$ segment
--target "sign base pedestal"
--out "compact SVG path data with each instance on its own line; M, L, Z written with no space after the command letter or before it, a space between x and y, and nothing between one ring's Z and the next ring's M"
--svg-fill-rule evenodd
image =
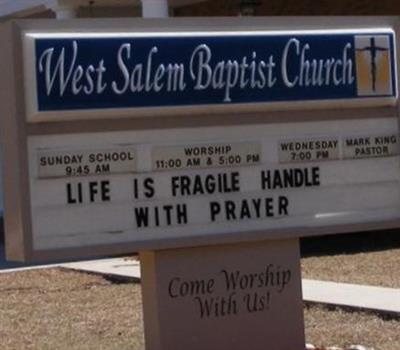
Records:
M305 346L300 264L299 239L247 243L143 252L140 255L142 271L142 286L146 350L202 350L206 349L225 350L303 350Z

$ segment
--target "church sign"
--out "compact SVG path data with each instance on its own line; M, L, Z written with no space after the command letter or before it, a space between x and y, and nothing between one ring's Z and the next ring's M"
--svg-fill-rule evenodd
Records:
M380 25L339 30L319 27L275 29L264 26L257 30L246 27L234 31L225 26L205 31L202 23L190 30L177 22L153 30L141 25L109 31L98 25L79 31L61 27L53 21L27 21L14 24L20 38L5 55L2 74L17 91L2 89L6 160L15 166L6 167L6 199L12 196L13 215L21 215L21 221L6 220L6 225L13 225L13 235L7 236L9 258L35 260L56 257L63 258L134 251L148 249L250 240L269 237L283 237L358 230L367 227L386 227L398 219L398 163L396 47L394 27ZM25 201L16 201L22 191Z
M130 20L18 21L0 27L0 105L4 150L6 252L8 259L26 261L61 260L140 252L146 350L212 349L229 350L265 350L304 349L304 329L302 312L299 237L400 227L400 154L396 36L397 20L377 17L366 22L362 17L334 19L212 19L157 21L134 21Z

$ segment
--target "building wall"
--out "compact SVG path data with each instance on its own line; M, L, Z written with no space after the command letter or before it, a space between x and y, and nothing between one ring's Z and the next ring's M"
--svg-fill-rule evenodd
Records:
M400 1L396 0L261 0L256 8L255 15L264 16L271 16L284 15L288 16L313 15L400 15ZM239 6L240 0L209 0L204 2L179 8L174 11L175 16L235 16L239 14Z
M105 17L109 18L120 17L120 18L125 17L141 17L141 8L137 7L132 7L123 6L119 7L100 7L96 8L84 7L79 7L77 10L77 17L84 18L88 18Z

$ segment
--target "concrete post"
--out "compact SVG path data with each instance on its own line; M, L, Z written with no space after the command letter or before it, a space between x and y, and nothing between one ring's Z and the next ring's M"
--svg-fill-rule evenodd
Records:
M141 0L142 2L142 17L147 18L164 18L169 16L168 5L168 0Z
M66 7L62 6L64 7L58 7L53 10L55 10L57 19L68 19L75 18L76 16L76 12L75 8Z

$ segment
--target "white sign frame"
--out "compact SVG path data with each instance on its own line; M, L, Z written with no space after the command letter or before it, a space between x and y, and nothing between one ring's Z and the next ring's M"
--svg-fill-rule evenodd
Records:
M249 30L254 31L283 30L290 31L309 30L372 30L380 28L397 32L399 25L398 19L393 17L367 17L361 18L348 17L344 18L290 18L218 19L210 25L210 20L199 19L162 21L102 20L85 21L77 20L63 22L36 20L18 21L2 26L0 36L5 45L0 54L0 74L3 78L0 84L0 107L4 145L5 173L5 221L7 258L12 260L35 261L54 259L71 259L104 255L121 254L142 250L172 248L259 240L351 232L399 227L400 219L394 217L370 222L337 224L330 226L307 226L277 227L272 230L260 228L247 232L232 230L214 234L163 238L106 244L95 242L72 247L59 247L55 249L34 249L32 211L32 183L29 167L29 139L41 136L52 138L61 135L85 133L117 133L125 130L149 132L168 129L172 130L220 127L222 128L263 125L299 122L325 122L329 120L350 121L361 118L365 120L381 120L398 118L398 100L392 98L381 103L367 99L353 104L346 104L336 101L334 106L319 102L305 104L301 102L292 104L296 112L280 110L283 105L277 104L271 109L260 106L253 108L245 105L225 108L219 107L188 109L174 108L165 113L158 109L131 111L133 110L93 111L77 115L71 112L56 114L60 121L54 124L54 115L48 114L33 121L30 116L35 114L32 102L32 96L28 84L29 73L22 68L31 64L31 58L27 57L25 35L34 32L52 33L67 32L72 28L81 32L103 32L112 26L113 34L129 30L146 31L162 31L168 28L171 32L188 31L194 32L207 28L211 31L228 32L234 27L236 32ZM282 139L296 139L291 134ZM400 46L396 36L397 51Z

